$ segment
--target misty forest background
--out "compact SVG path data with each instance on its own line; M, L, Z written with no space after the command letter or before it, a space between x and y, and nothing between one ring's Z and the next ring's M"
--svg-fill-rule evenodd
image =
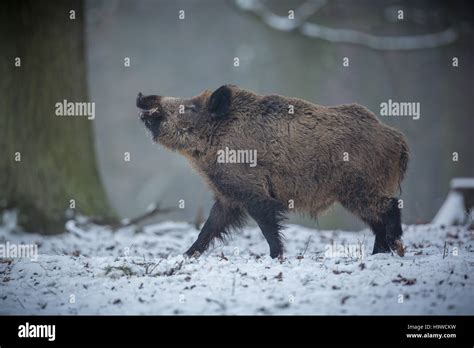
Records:
M452 27L456 34L454 42L439 47L410 50L374 50L363 45L331 42L309 37L296 30L285 32L268 26L255 14L238 8L234 1L105 0L101 1L48 1L44 2L10 1L1 17L1 82L0 117L2 156L0 160L0 191L2 208L19 207L37 215L31 224L25 216L25 227L35 230L37 220L44 221L68 207L70 197L78 200L77 210L88 215L99 215L106 218L131 217L142 214L150 203L158 202L167 207L178 207L178 200L185 199L185 208L155 218L193 221L200 210L206 215L212 203L212 195L202 179L194 172L184 158L153 144L136 116L135 98L138 93L188 97L230 83L264 94L274 93L302 98L319 104L330 105L357 102L379 114L380 103L389 100L421 103L421 116L418 121L408 117L380 118L386 123L404 132L408 139L412 154L407 176L403 184L404 223L430 222L446 196L451 178L474 175L472 136L473 125L473 12L468 1L331 1L305 20L335 29L353 29L376 35L402 36L435 33ZM293 215L290 221L320 228L358 229L364 226L354 217L337 207L316 221ZM96 103L96 120L90 121L85 118L59 118L54 115L54 104L61 100L82 101L87 99ZM304 1L264 1L265 7L276 14L284 16ZM22 167L12 162L16 150L24 153ZM21 70L13 65L16 56L23 57ZM73 25L68 17L70 8L77 11ZM404 9L404 20L397 20L395 12ZM350 67L342 67L343 57L350 57ZM452 57L459 57L459 68L452 67ZM44 229L58 229L59 220L55 226L43 223ZM459 162L452 162L452 152L459 152ZM185 10L185 20L178 20L179 10ZM130 57L131 67L124 67L124 57ZM240 57L240 67L233 67L234 57ZM124 152L130 152L131 161L124 161Z

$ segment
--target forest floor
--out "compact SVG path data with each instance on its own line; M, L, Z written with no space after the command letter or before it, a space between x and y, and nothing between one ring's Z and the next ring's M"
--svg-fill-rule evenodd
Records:
M185 223L166 222L148 226L137 232L132 227L115 232L95 226L80 229L72 220L67 225L68 232L58 236L44 236L19 232L7 225L0 227L0 242L4 249L32 244L38 246L37 258L0 257L0 314L315 314L474 314L474 231L461 227L437 227L430 225L404 226L405 257L388 254L371 255L374 237L368 229L358 232L320 231L289 224L285 231L287 252L282 260L272 259L268 256L268 247L258 228L245 228L224 245L220 243L197 259L184 257L180 254L188 248L199 233L193 226Z

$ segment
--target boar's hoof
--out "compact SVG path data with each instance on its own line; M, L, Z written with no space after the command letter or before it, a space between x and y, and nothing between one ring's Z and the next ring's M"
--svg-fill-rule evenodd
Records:
M279 260L283 259L283 252L280 250L276 251L271 251L270 253L270 257L274 259L278 258Z
M388 247L377 245L375 245L373 250L372 255L378 254L381 253L391 253L391 249Z
M372 254L373 255L380 253L391 253L391 250L388 244L384 239L378 238L376 237Z
M392 243L390 245L391 250L398 254L401 258L402 257L405 255L405 248L401 239L397 239Z
M185 254L185 256L192 258L199 258L201 254L199 251L195 250L188 250Z

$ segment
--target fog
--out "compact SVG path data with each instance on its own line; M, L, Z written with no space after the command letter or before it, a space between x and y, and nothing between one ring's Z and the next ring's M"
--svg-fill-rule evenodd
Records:
M434 2L387 1L329 2L307 20L333 28L361 30L372 34L401 36L436 32L454 25L459 35L452 44L427 49L411 50L375 50L362 45L331 42L306 36L298 31L283 32L270 27L254 14L240 10L233 1L208 0L204 1L107 1L86 1L86 41L89 96L96 103L95 134L100 171L111 202L123 217L131 217L143 212L150 203L159 201L163 207L178 207L178 200L184 200L185 208L158 218L193 221L200 206L206 214L212 203L212 194L203 181L182 156L172 153L153 143L138 118L135 103L136 93L189 97L229 83L263 94L279 94L301 98L323 105L332 105L356 102L370 108L383 122L405 132L411 149L411 158L406 179L402 185L404 202L403 221L409 223L430 221L445 198L452 177L474 175L471 133L474 125L472 113L473 67L472 32L468 15L457 10L456 6ZM341 208L337 207L315 221L297 216L292 216L291 221L322 228L352 229L362 227L359 221ZM389 100L420 103L420 117L416 120L411 117L380 117L380 104ZM284 15L301 2L275 1L266 4L273 12ZM404 8L407 17L401 22L392 17L398 8ZM452 67L452 57L459 57L459 67ZM178 19L179 10L184 10L185 20ZM234 67L234 57L239 57L240 67ZM349 57L349 66L343 66L343 57ZM123 66L125 58L130 58L130 67ZM458 152L459 160L453 162L453 152ZM130 153L130 161L123 160L126 152Z

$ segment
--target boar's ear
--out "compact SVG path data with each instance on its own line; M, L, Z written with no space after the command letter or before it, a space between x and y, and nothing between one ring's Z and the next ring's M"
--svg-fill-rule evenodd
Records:
M215 90L210 97L208 103L208 109L210 113L212 118L216 119L224 117L228 114L229 109L231 101L231 91L229 87L224 85Z

